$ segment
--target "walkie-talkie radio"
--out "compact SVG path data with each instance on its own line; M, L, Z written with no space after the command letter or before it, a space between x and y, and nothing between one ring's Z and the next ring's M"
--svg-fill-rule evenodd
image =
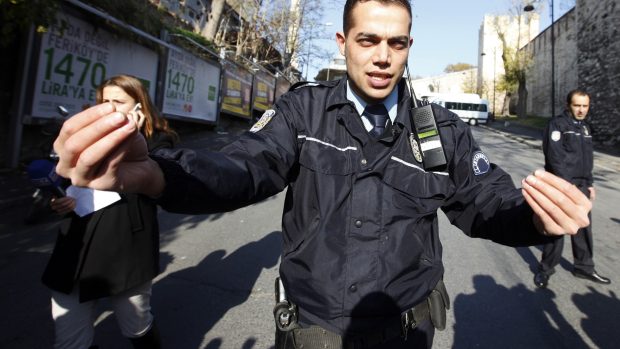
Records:
M436 124L435 116L431 105L427 103L421 106L418 105L413 89L409 80L409 89L413 106L410 110L410 115L412 124L419 143L422 156L424 170L435 170L444 167L447 163L442 143L440 137L438 128ZM406 66L408 78L410 77L408 66Z

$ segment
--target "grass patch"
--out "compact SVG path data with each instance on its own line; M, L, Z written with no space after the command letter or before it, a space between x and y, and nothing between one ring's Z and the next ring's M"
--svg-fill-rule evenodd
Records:
M542 130L545 128L550 118L546 117L532 116L528 116L524 118L519 118L515 116L502 116L495 119L500 122L508 121L512 123L534 128Z

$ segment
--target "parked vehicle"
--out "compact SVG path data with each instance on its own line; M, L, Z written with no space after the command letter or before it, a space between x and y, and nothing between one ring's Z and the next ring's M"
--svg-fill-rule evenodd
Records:
M476 94L463 93L461 94L438 94L430 96L422 96L427 98L429 102L438 104L454 112L464 121L473 126L480 124L485 124L489 122L488 101L485 99L480 98L480 96Z

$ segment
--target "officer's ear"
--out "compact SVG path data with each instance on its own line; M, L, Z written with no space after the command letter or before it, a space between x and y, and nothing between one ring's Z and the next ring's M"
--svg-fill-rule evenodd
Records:
M336 40L339 48L340 54L346 57L345 51L346 42L346 38L344 32L337 32L336 35Z

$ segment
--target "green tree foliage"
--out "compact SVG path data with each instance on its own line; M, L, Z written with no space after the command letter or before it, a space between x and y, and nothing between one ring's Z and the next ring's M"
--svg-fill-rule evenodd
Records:
M16 36L30 25L34 24L39 32L45 31L48 26L53 23L56 11L59 6L60 0L0 0L0 47L6 47Z
M470 64L466 63L459 62L459 63L447 65L445 69L444 70L445 73L449 73L462 71L474 68L474 66Z

